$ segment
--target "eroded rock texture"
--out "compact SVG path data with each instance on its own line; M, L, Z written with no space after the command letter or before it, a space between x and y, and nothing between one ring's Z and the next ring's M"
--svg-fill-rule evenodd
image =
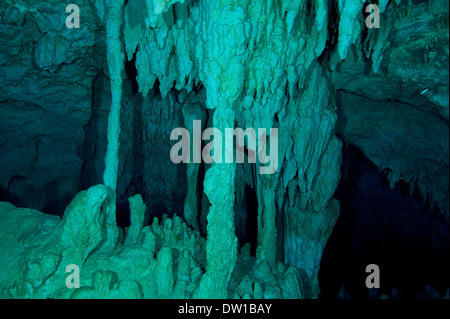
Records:
M2 191L8 193L8 199L23 206L54 213L61 212L80 189L79 175L84 162L77 156L77 149L83 142L85 138L84 126L88 123L92 115L91 104L93 81L99 73L105 57L105 46L104 33L99 22L90 6L85 6L82 27L76 32L67 28L64 23L67 16L64 2L50 1L35 3L31 1L3 1L0 5L1 27L0 36L1 48L0 118L2 154L1 159L2 174L0 183Z
M339 201L332 197L340 180L343 142L355 145L382 170L389 170L392 187L400 180L416 184L423 197L448 217L449 160L448 145L448 9L445 1L377 1L381 14L380 28L366 28L365 0L284 0L280 1L220 0L116 0L72 1L81 7L81 29L67 29L65 5L55 0L36 3L26 0L8 0L0 3L1 29L0 130L1 198L25 209L1 201L0 211L2 240L0 285L2 297L35 298L318 298L320 291L318 275L325 245L341 212ZM201 128L266 128L269 140L279 139L276 171L265 175L266 164L191 163L178 166L169 160L171 130L183 126L193 134L192 120L201 120ZM250 237L248 188L255 190L254 248L239 239ZM66 288L66 266L76 263L81 269L80 289ZM246 142L246 160L260 151ZM118 221L128 214L128 224ZM278 128L276 137L269 129ZM49 216L35 210L62 216Z

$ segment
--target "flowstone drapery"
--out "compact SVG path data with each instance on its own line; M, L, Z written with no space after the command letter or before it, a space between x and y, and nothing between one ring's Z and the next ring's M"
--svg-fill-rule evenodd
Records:
M283 1L280 5L270 2L204 1L180 3L173 2L173 11L161 10L161 3L136 0L127 2L125 9L124 40L128 61L136 54L137 79L140 92L145 96L158 78L162 97L167 95L174 82L176 89L191 92L195 83L202 82L206 93L206 108L214 110L212 125L219 130L240 126L245 129L251 127L271 129L275 124L280 132L280 162L275 176L255 176L258 201L258 238L257 263L267 262L271 270L277 268L278 252L285 255L285 261L299 268L304 266L303 259L311 259L314 266L303 270L306 274L305 280L316 281L321 254L336 218L331 216L329 232L322 232L319 227L315 231L325 238L315 254L296 250L300 234L287 222L277 224L277 213L285 209L285 218L295 224L296 216L308 211L326 215L328 204L339 179L340 145L334 136L333 100L327 92L329 85L320 65L314 62L324 50L328 34L326 13L328 7L324 1L315 2L313 10L307 10L305 1ZM196 297L226 297L228 283L236 262L237 250L234 221L235 165L214 163L207 169L204 181L204 191L211 205L207 218L206 272L195 294ZM198 165L187 168L188 186L184 212L187 222L198 230L198 199L197 188ZM351 28L353 35L349 36L347 24L342 23L340 29L339 52L344 59L347 51L358 35L357 28ZM352 6L340 4L340 13L359 27L358 20L353 17L361 8L361 2ZM277 230L284 228L284 250L279 251ZM188 104L183 112L186 122L200 111L188 111ZM318 288L316 282L311 296L318 297ZM316 24L307 25L310 19Z

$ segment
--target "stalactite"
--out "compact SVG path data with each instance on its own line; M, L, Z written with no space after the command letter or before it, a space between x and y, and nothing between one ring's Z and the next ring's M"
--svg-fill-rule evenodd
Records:
M339 55L342 60L346 58L349 47L355 42L361 31L361 24L362 18L358 18L362 8L365 0L338 0L338 5L340 14L339 27L339 34L338 49Z
M112 98L110 111L108 119L108 130L107 134L108 144L105 162L105 168L103 176L104 184L110 187L115 191L117 187L117 180L119 156L119 148L120 144L119 140L120 132L120 114L122 94L122 73L125 59L124 52L122 45L121 34L121 30L123 19L123 10L124 0L107 0L106 30L106 35L107 57L111 88L111 92Z

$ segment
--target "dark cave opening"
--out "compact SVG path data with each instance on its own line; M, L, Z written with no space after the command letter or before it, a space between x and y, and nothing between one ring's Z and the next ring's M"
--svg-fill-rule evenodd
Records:
M257 195L255 189L249 186L250 185L245 185L245 197L247 213L245 227L245 233L243 237L239 239L241 246L246 243L250 243L251 246L250 251L250 256L256 256L257 241L258 231L258 225L257 221L258 215L258 202Z
M41 211L48 214L62 217L67 206L71 201L73 199L71 195L65 194L63 196L58 188L58 182L53 181L40 188L32 185L26 177L19 175L13 175L10 180L7 188L0 187L0 201L8 202L17 207L24 208L29 208Z
M343 150L343 173L335 195L341 206L339 217L323 253L319 278L321 290L321 298L328 299L342 298L365 299L385 294L391 297L406 298L428 298L433 295L437 298L444 295L449 286L448 268L449 264L448 250L449 224L442 213L431 207L429 202L423 200L416 189L410 192L410 187L416 187L403 181L398 182L392 190L388 183L387 172L381 171L357 148L351 145L346 145ZM366 266L370 264L377 264L380 270L380 289L368 289L365 284L366 274Z
M2 201L9 202L18 207L22 206L21 205L20 200L18 196L14 194L9 190L16 180L25 180L25 177L18 175L14 175L10 180L8 184L8 189L3 189L5 188L0 187L0 201Z
M129 80L131 81L132 85L132 91L133 95L135 95L140 92L139 91L139 86L137 80L137 76L138 74L136 66L136 55L136 51L133 55L132 59L130 61L126 60L125 63L124 68Z
M128 201L124 200L118 200L116 203L116 220L117 226L118 226L124 230L131 225L130 216L130 210Z

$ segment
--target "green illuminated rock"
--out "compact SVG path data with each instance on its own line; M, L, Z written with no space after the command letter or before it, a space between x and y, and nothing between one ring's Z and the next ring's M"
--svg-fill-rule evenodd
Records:
M215 0L73 0L81 9L81 29L69 29L64 25L66 4L56 1L7 0L0 3L0 71L0 249L0 298L318 298L321 290L318 276L325 247L342 209L334 194L340 180L343 141L357 146L378 168L390 170L388 178L392 188L401 180L416 186L423 199L448 215L449 160L448 145L448 4L441 0L419 1L378 1L382 28L366 28L366 0ZM223 132L228 128L266 129L268 142L278 137L276 168L273 174L261 174L269 164L260 162L259 149L248 141L232 147L245 149L245 164L224 163L225 153L214 147L212 156L222 156L222 163L202 163L194 160L194 148L204 145L191 143L190 164L170 163L171 129L184 126L195 141L207 126ZM195 137L194 119L202 122ZM247 230L256 229L255 239ZM252 155L257 163L247 163ZM79 281L79 287L68 287Z

